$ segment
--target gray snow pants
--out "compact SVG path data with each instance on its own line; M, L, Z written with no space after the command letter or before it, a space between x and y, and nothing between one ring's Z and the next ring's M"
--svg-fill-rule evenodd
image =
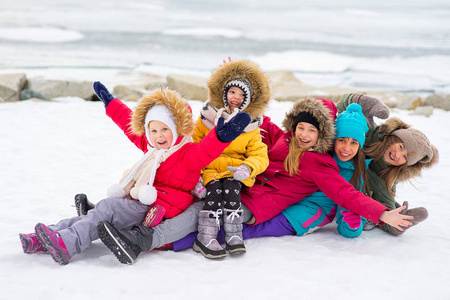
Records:
M76 253L80 253L91 245L91 242L98 239L97 226L101 220L105 220L111 223L118 229L123 229L127 230L136 225L142 223L150 206L145 205L138 201L121 198L106 198L96 204L95 208L88 211L87 215L70 218L62 220L55 225L47 226L50 230L59 232L64 242L71 257Z
M198 217L200 210L202 210L204 203L203 201L192 204L183 212L174 218L168 219L158 225L151 230L144 228L140 231L144 234L139 241L136 241L143 251L148 251L179 240L191 233L197 231L198 227ZM252 212L244 205L240 204L244 211L243 222L250 220L253 216ZM145 240L151 241L151 244Z

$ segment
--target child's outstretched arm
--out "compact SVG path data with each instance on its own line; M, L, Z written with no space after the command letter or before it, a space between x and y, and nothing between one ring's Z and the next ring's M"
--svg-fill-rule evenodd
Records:
M406 209L406 205L390 211L385 211L381 214L380 219L382 221L401 231L405 230L401 227L408 227L412 225L412 222L408 221L413 219L413 216L411 216L400 214L400 210L401 211Z

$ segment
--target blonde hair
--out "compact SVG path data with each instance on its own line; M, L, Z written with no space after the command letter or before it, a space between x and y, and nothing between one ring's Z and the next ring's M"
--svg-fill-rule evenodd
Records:
M300 148L296 139L293 131L291 135L289 146L289 152L284 161L284 167L285 171L289 173L290 177L298 173L299 171L299 162L305 151L306 151L310 148L304 149Z
M364 146L364 154L371 157L376 161L382 159L387 149L392 145L398 143L404 143L401 139L393 135L389 135L384 139L380 141ZM407 166L406 163L399 166L390 166L386 169L382 171L379 176L385 180L388 192L393 196L395 196L395 190L394 186L397 182L400 175Z

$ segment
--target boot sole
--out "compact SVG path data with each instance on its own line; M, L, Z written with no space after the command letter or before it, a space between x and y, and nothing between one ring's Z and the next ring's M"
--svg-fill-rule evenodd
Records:
M193 249L193 250L202 254L205 258L212 259L218 259L225 258L226 256L226 252L225 250L218 252L212 253L211 250L202 245L201 243L196 241L194 242Z
M117 234L114 229L110 227L108 223L100 222L97 227L98 234L103 243L110 249L119 261L123 264L127 264L132 265L135 261L136 257L134 254L133 250L128 247Z
M62 265L65 265L69 263L69 260L65 254L64 254L62 249L52 241L52 239L48 236L43 227L41 223L38 223L35 229L37 238L48 252L50 253L55 261L56 262Z
M241 255L246 253L246 249L244 245L240 245L239 247L234 248L230 246L227 243L226 248L227 252L228 251L231 256L236 256Z

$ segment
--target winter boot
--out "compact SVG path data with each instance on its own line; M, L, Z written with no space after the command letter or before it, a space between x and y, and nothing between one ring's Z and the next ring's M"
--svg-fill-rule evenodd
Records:
M45 252L46 250L44 246L37 238L35 233L28 234L24 234L20 233L19 235L23 249L24 253L32 253Z
M202 254L205 258L215 259L222 258L226 256L226 251L222 247L217 240L217 236L220 224L220 220L222 215L222 211L220 208L218 211L204 210L199 211L198 230L198 234L193 246L193 250Z
M77 214L79 216L85 215L87 214L89 210L93 209L96 206L88 200L86 195L84 194L78 194L74 197Z
M226 249L229 251L230 255L237 255L244 254L246 251L242 235L242 231L243 225L242 226L243 216L243 209L232 210L224 208L224 229L225 235Z
M149 228L157 226L162 220L164 216L166 211L164 207L162 205L156 204L157 205L152 205L148 211L147 212L145 218L143 222L143 226L149 227Z
M100 221L97 227L98 234L103 243L111 250L119 261L124 264L133 264L142 250L141 246L139 244L139 236L144 237L147 242L151 244L152 235L145 236L140 233L139 227L135 226L130 230L126 231L116 229L113 225L106 221ZM146 228L147 230L153 232L153 229Z
M55 261L56 262L62 265L68 264L71 258L71 257L63 240L58 232L53 232L48 229L47 226L41 223L38 223L35 228L36 235L41 244L43 244L45 248L52 256Z
M389 226L389 227L391 234L396 235L400 235L402 234L408 229L427 219L428 215L426 208L422 207L415 208L411 209L408 209L408 203L406 200L402 205L406 205L406 209L402 210L400 213L404 215L412 216L415 218L411 220L408 220L413 224L407 227L403 227L403 231L401 231L391 226Z

